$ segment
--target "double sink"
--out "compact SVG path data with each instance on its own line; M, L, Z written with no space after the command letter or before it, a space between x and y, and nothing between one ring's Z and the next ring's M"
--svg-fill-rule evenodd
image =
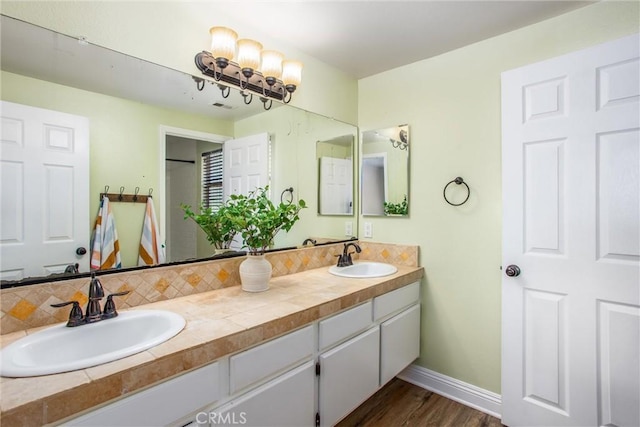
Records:
M185 326L186 322L183 317L173 312L162 310L130 310L119 313L119 317L77 327L67 327L63 324L53 326L26 336L0 350L0 375L7 377L27 377L60 373L87 368L120 359L146 350L165 342L179 333ZM333 275L349 278L372 278L390 275L397 272L397 268L389 264L365 261L344 267L331 266L328 270Z

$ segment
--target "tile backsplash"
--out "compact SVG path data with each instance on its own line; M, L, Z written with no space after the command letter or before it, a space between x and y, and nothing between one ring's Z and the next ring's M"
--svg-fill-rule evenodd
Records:
M239 285L240 281L238 270L244 257L232 258L153 268L98 276L105 290L105 295L126 290L131 291L127 296L116 298L116 305L120 308L129 308L153 302ZM66 321L70 310L51 308L50 304L74 300L79 301L82 307L86 306L89 278L82 278L0 290L0 332L4 334ZM339 243L330 245L311 247L268 253L267 258L272 264L274 277L290 274L334 264L336 260L335 255L341 253L344 244ZM358 258L401 265L418 266L418 246L366 242L359 242L363 250Z

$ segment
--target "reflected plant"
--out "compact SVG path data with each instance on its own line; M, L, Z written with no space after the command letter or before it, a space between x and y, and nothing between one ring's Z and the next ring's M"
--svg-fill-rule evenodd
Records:
M390 203L384 202L384 209L385 215L408 215L408 208L407 195L405 195L403 201L399 203Z
M305 201L301 199L296 203L286 203L274 204L268 197L268 186L262 188L258 188L246 195L231 195L225 206L229 216L233 222L235 229L239 231L244 241L244 247L248 248L250 254L263 254L272 244L276 234L281 230L288 232L299 219L299 211L307 207Z
M189 205L180 204L185 213L184 219L192 219L205 233L208 241L213 245L215 249L229 249L232 242L238 231L226 205L215 208L201 206L199 214L196 214Z

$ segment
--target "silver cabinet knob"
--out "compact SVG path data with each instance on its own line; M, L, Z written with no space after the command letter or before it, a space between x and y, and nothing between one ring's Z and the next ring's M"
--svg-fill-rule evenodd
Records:
M506 267L505 272L507 276L511 277L515 277L519 276L521 272L520 268L516 265L510 265Z

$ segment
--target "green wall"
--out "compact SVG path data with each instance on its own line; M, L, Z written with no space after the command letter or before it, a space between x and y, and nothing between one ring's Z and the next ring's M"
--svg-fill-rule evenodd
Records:
M93 227L99 204L99 194L104 191L105 185L109 186L109 192L117 193L122 185L127 193L133 193L134 187L140 187L140 194L146 194L151 187L160 196L159 165L164 163L159 157L159 126L163 125L230 136L233 132L233 123L156 107L34 79L2 71L0 98L7 101L79 115L90 119L90 223L86 227ZM144 214L144 204L113 203L112 206L119 236L123 266L137 266L138 252ZM157 217L160 222L159 197L154 198Z
M494 392L500 392L501 346L501 190L501 101L500 76L502 72L639 31L639 3L606 1L515 31L432 58L370 77L359 81L359 125L361 129L375 129L408 122L411 135L411 186L409 219L381 218L364 218L373 223L374 241L420 244L420 261L426 271L423 289L421 356L417 363L424 367ZM443 185L461 175L471 188L471 197L464 206L450 207L442 197Z

